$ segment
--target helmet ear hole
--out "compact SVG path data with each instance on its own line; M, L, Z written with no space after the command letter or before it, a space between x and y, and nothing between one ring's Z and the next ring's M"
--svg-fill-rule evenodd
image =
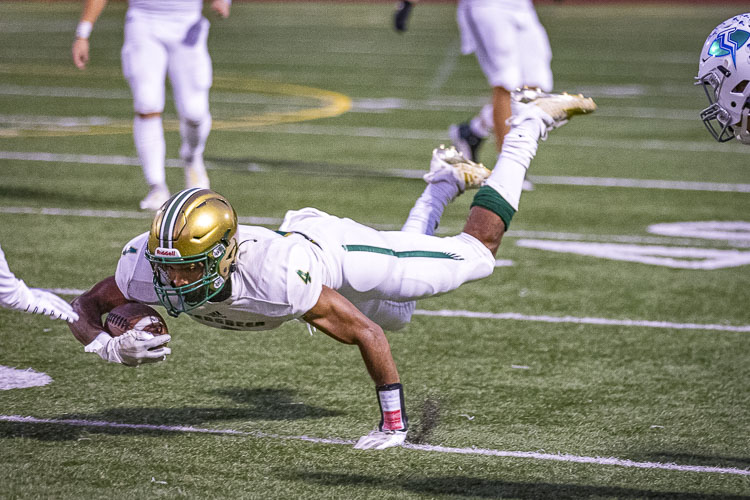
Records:
M230 242L225 252L223 257L219 263L218 268L219 273L222 277L227 278L232 269L236 256L238 248L237 241L233 238Z
M745 90L746 89L749 82L748 80L744 80L740 82L730 91L733 93L742 94ZM733 103L734 106L737 103Z

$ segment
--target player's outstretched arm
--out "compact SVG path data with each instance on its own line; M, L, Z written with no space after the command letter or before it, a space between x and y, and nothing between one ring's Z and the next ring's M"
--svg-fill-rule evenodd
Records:
M72 304L79 317L78 321L69 325L73 334L85 347L85 352L94 352L106 361L119 363L129 366L136 366L146 363L151 363L165 360L167 355L171 353L171 348L161 346L170 340L169 335L155 337L147 332L131 330L120 336L114 338L105 331L101 320L102 316L118 306L129 302L119 289L113 276L105 279L95 285L91 289L74 300Z
M72 56L74 64L81 70L85 68L89 60L89 38L94 24L106 6L107 0L86 0L83 9L79 22L76 28L75 37L72 47Z
M69 303L52 293L38 288L29 288L23 280L17 279L7 264L2 248L0 248L0 306L30 313L47 315L53 319L60 319L71 322L79 319Z
M403 388L400 383L397 369L391 353L388 341L382 329L358 310L353 304L333 289L324 286L319 299L315 306L303 316L304 320L340 342L358 346L368 371L376 386L376 392L381 411L381 420L377 429L359 440L355 448L362 449L382 449L402 444L405 440L408 423L404 405Z

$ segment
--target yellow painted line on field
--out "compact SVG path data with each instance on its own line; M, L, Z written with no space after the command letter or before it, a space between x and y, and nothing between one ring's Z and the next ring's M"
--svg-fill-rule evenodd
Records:
M244 130L274 125L307 121L341 115L351 109L352 103L350 97L337 92L294 84L275 82L239 76L220 76L214 78L213 89L242 94L261 94L286 98L304 98L312 100L311 107L284 112L268 112L224 119L214 116L212 130ZM40 130L15 128L0 130L0 138L19 137L56 137L82 135L104 135L132 133L132 120L121 120L105 125L75 127L57 130ZM71 67L50 67L44 68L15 64L0 64L0 74L19 74L41 76L53 76L67 78L88 75L95 77L112 76L112 70L96 69L87 69L83 72ZM166 131L179 131L179 120L165 120L164 127Z
M214 120L212 127L215 130L239 129L305 121L337 116L349 111L352 105L351 99L347 96L336 92L293 84L279 83L253 79L230 77L216 77L214 81L214 88L245 93L256 93L310 98L318 102L321 106L286 112L273 112L231 120Z

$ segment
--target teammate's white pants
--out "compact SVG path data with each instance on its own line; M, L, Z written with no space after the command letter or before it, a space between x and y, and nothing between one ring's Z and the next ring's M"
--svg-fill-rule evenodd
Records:
M475 53L480 66L492 87L501 87L511 91L524 85L541 88L547 91L552 89L552 75L550 67L551 51L547 35L530 2L528 8L512 9L495 0L463 0L458 3L457 20L461 36L463 54Z
M306 209L288 212L280 230L301 232L319 245L319 255L329 273L325 284L341 293L371 319L386 329L397 330L409 322L415 306L414 301L452 291L464 283L489 276L494 268L494 257L488 249L474 237L464 233L450 237L439 237L396 231L378 231L351 220L330 216L314 209Z
M207 37L210 24L206 18L174 14L168 17L146 13L135 9L129 9L126 18L124 43L121 53L123 73L129 84L133 95L135 112L139 114L159 113L163 111L165 103L165 79L168 73L174 94L175 105L181 118L196 123L206 119L208 114L208 92L212 82L211 60L207 48Z

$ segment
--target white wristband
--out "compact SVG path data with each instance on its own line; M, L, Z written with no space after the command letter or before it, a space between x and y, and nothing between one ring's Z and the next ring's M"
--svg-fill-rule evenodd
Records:
M84 39L88 39L92 31L93 25L90 21L80 21L77 26L75 33L77 38Z
M98 354L112 338L108 333L104 332L100 332L96 338L89 344L84 347L85 352L94 352Z

